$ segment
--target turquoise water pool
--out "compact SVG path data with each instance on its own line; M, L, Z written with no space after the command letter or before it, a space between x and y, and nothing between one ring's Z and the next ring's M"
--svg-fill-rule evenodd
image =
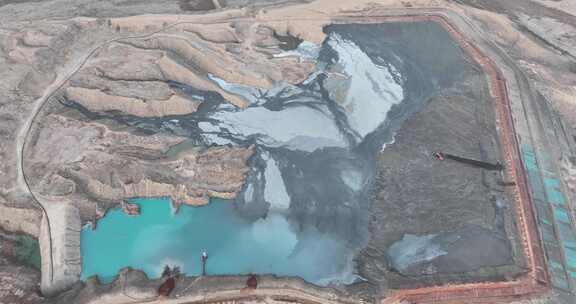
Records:
M200 275L202 270L200 256L203 249L208 251L207 273L211 275L222 274L245 274L249 273L287 275L299 276L313 283L322 284L332 281L347 281L351 275L350 259L344 246L327 235L315 231L295 232L282 214L270 214L267 218L252 222L247 221L238 216L231 201L213 199L209 205L201 207L182 206L177 214L174 214L168 199L134 199L141 206L141 215L133 217L126 215L119 209L112 210L98 222L97 230L93 230L88 226L83 228L81 236L82 264L82 279L97 275L104 281L110 281L121 268L128 266L143 270L152 278L159 277L164 265L178 265L186 275Z

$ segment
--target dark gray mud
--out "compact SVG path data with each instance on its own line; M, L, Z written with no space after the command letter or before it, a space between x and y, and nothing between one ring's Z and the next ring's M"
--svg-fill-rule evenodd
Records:
M216 7L213 1L211 0L179 0L179 5L182 10L187 11L203 11L216 9Z
M422 94L420 98L426 98L426 105L403 122L401 129L397 130L394 142L379 155L370 224L371 239L358 258L360 273L367 279L380 282L383 286L397 288L434 285L450 282L464 282L509 279L523 272L524 261L517 236L513 205L506 194L505 181L500 173L474 168L452 161L436 161L432 156L433 152L440 151L491 162L502 161L496 126L493 101L483 72L466 57L452 39L444 32L434 35L434 28L421 28L409 31L410 26L398 24L371 31L363 30L374 37L367 42L376 48L376 36L393 36L391 47L408 56L426 78L433 84L434 92L429 95ZM411 90L419 90L417 85ZM354 36L362 34L355 31Z

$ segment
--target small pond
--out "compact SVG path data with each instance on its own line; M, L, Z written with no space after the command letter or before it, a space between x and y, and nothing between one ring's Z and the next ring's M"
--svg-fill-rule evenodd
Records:
M102 281L111 281L121 268L128 266L144 270L150 278L159 277L165 265L178 266L188 275L200 275L202 270L201 254L204 249L208 252L207 273L211 275L224 274L274 273L280 275L297 275L311 282L321 283L335 280L347 262L346 257L341 255L343 244L316 231L312 231L300 236L295 233L283 215L271 213L267 218L252 222L238 216L231 201L213 199L209 205L201 207L181 206L179 212L175 214L168 199L135 199L141 207L141 216L128 216L120 209L111 210L104 218L99 221L97 230L92 230L88 224L82 231L81 246L83 257L83 266L82 279L98 274Z

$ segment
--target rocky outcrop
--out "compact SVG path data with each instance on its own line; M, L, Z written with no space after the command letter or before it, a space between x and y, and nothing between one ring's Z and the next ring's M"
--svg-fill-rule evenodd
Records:
M168 135L157 135L141 136L125 131L114 131L108 126L94 122L85 122L61 115L52 114L44 118L43 128L38 131L38 140L31 145L27 170L34 190L42 197L51 201L68 202L78 206L83 219L87 221L98 217L98 212L120 204L123 200L135 197L170 197L175 204L203 205L208 203L210 197L231 199L235 197L242 187L248 170L247 161L253 153L253 147L192 147L176 153L167 153L171 148L182 142L184 138Z
M124 213L130 216L136 216L140 214L140 208L138 204L127 202L129 201L123 201L121 205L122 209Z
M297 84L306 79L315 70L315 63L309 59L292 56L273 56L283 52L280 46L282 42L276 39L275 26L256 22L237 22L232 26L220 23L208 24L198 24L202 21L195 18L193 22L182 22L168 27L172 16L149 16L144 19L130 17L110 20L110 26L122 30L138 31L143 29L150 30L164 24L164 29L144 39L129 39L106 46L70 80L71 87L67 89L67 97L80 103L93 111L118 110L128 114L143 117L156 117L162 114L150 109L159 106L152 103L161 95L165 100L168 90L159 83L172 81L185 84L200 90L216 92L227 101L240 108L246 108L250 102L244 96L227 91L218 84L216 78L235 85L249 86L261 90L268 90L282 82ZM149 87L139 84L140 80L154 84ZM289 29L277 27L284 34L290 33ZM154 94L155 88L160 88L160 94ZM82 88L102 91L82 91Z
M39 232L39 226L41 217L41 213L39 209L23 208L11 207L5 204L0 201L0 228L7 231L17 233L22 232L38 238Z
M39 245L34 238L19 232L14 233L5 230L0 226L0 303L34 304L43 302L41 296L36 293L40 277L40 272L38 268L39 258L37 249Z
M40 275L39 272L26 267L9 265L8 266L0 264L0 303L36 304L44 303L43 299L36 293L37 284Z
M188 63L192 64L198 71L208 74L212 74L229 82L238 83L255 87L268 88L272 85L271 81L268 77L267 73L261 73L252 69L242 69L242 67L247 65L241 57L231 56L225 48L218 44L212 45L202 41L197 41L188 35L159 35L150 39L142 40L137 40L131 43L136 46L153 49L169 50L177 54ZM229 36L224 31L220 35ZM192 32L195 28L187 28ZM229 28L229 33L233 33ZM264 65L266 63L262 62L260 64Z
M200 76L180 64L167 56L163 56L157 63L162 72L168 79L182 83L192 85L198 89L219 92L222 97L234 105L240 108L246 108L249 103L243 97L228 93L218 87L215 83Z
M79 190L98 201L115 202L134 197L170 197L175 204L203 205L208 203L210 197L215 197L229 199L234 198L241 189L248 169L245 164L247 160L252 154L252 148L211 148L197 154L190 154L174 161L164 161L160 166L149 164L148 168L144 162L124 162L122 169L118 170L116 166L92 167L87 163L80 167L66 169L58 174L76 182ZM103 171L107 171L116 177L111 184L96 179Z

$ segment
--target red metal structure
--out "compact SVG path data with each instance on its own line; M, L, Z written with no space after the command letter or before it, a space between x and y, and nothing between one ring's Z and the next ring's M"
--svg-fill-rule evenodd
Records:
M158 294L159 296L168 297L175 287L175 280L173 277L169 277L158 289Z
M258 284L258 281L256 276L254 275L252 275L247 279L246 284L247 288L254 289L256 289Z

